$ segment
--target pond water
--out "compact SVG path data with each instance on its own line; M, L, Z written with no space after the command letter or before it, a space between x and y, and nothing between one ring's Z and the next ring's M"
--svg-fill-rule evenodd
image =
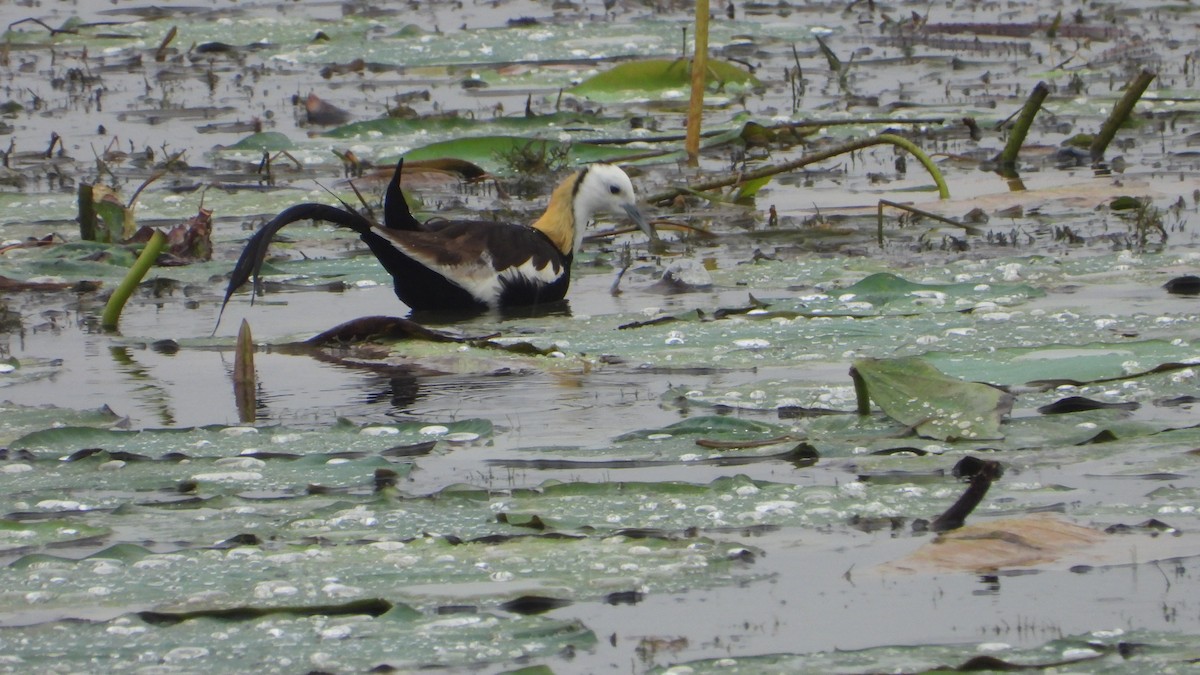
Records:
M180 8L88 2L0 5L4 25L0 130L0 276L22 282L89 284L100 291L5 287L0 310L0 671L268 672L451 669L574 672L916 672L985 657L1098 672L1185 670L1200 654L1196 400L1200 305L1162 285L1197 269L1196 49L1193 9L1142 2L1049 10L1037 3L913 5L713 3L712 55L752 69L762 86L713 88L703 122L712 135L696 168L677 155L686 92L674 88L575 95L569 89L594 74L643 57L676 58L692 35L691 3L641 2L286 3L209 0ZM394 159L437 142L497 175L498 187L416 172L404 182L420 215L536 217L554 177L526 184L476 137L508 135L573 142L569 163L612 150L659 157L625 161L641 195L774 164L884 130L912 137L944 172L952 197L941 201L921 165L882 145L773 177L751 200L685 198L647 206L667 244L652 252L639 234L597 238L579 254L567 304L545 313L414 318L472 342L403 341L314 350L293 344L356 317L406 314L386 275L354 237L325 224L289 226L268 265L269 293L235 295L216 327L227 276L251 229L295 202L357 202L337 153L374 165L355 184L375 210ZM132 212L138 223L167 228L213 209L213 260L154 268L122 314L118 332L99 329L99 312L134 258L125 248L79 242L77 185L107 183L126 201L149 179ZM1003 417L997 437L974 441L918 434L876 395L872 414L858 417L851 367L914 356L945 374L913 400L971 381L1009 388L1012 410L950 409ZM964 560L949 560L919 524L941 514L967 487L951 471L967 455L998 461L1004 470L970 518L967 540L985 541ZM1149 68L1157 77L1098 167L1061 149L1072 135L1095 132L1132 76ZM1038 80L1053 88L1022 149L1019 183L989 170L1014 115ZM252 421L238 407L233 380L235 335L244 318L258 343ZM880 243L875 213L882 198L975 223L976 234L887 208ZM302 105L310 93L348 112L337 124L315 124ZM668 269L704 270L711 282L681 291L661 281ZM1088 530L1073 547L1067 529L1040 540L1033 527L1047 521ZM765 142L745 130L747 124L800 126ZM1050 406L1073 396L1101 404L1057 415ZM258 170L263 148L274 151L270 177ZM1141 208L1114 209L1116 197L1138 197ZM1015 520L1018 534L986 535Z

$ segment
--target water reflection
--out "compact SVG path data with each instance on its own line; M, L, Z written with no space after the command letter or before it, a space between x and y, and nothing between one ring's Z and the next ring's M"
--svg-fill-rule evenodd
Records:
M171 402L172 397L169 391L161 385L151 372L134 358L131 348L123 345L112 345L108 348L116 371L136 383L131 395L141 403L144 409L154 412L158 422L164 426L174 426L177 420Z

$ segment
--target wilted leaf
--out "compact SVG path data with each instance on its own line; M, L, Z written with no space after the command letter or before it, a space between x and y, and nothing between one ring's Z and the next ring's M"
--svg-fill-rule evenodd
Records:
M132 213L121 201L115 190L104 185L96 184L91 186L92 208L100 220L95 231L95 240L105 243L113 243L122 241L132 237L135 231L135 221Z
M1036 515L981 523L943 534L903 559L885 565L884 570L908 572L929 572L950 570L971 571L986 571L1019 567L1038 567L1053 563L1068 555L1078 554L1102 541L1105 536L1102 532L1070 523L1053 516Z
M976 440L1004 438L999 428L1002 419L1011 409L1013 399L1011 395L991 385L964 381L949 377L918 357L894 359L860 359L854 362L852 371L863 383L870 398L891 418L913 428L920 435L941 440L971 439Z

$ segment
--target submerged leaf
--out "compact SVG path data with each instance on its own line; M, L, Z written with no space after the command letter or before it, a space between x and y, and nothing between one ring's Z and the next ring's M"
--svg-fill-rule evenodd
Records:
M226 150L243 151L262 151L275 152L283 150L292 150L297 146L284 134L280 132L260 132L249 136L226 148Z
M323 605L276 607L259 607L245 606L177 612L142 611L138 613L139 618L153 626L168 626L194 619L205 618L232 621L242 621L251 620L274 614L283 614L295 616L324 616L357 615L380 616L392 609L392 603L381 599L367 599L353 601L338 605Z
M929 284L912 282L894 274L884 272L870 275L843 290L844 294L853 294L855 299L869 302L874 305L880 306L902 298L941 293L957 297L968 297L978 293L978 284L971 282L947 284ZM1045 292L1028 284L990 284L987 291L991 294L1000 294L1008 296L1041 297Z
M976 440L1004 438L999 428L1002 419L1011 409L1013 399L1010 394L990 385L959 380L947 376L925 361L914 357L894 359L861 359L854 362L851 373L866 386L869 397L890 417L912 428L920 435L941 440L971 439Z

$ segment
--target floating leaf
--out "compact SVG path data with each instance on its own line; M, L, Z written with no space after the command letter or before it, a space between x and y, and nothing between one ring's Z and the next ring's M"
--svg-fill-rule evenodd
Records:
M33 547L49 545L60 545L100 537L111 533L108 528L96 527L64 519L58 519L30 522L17 521L9 519L0 519L0 551L6 555L11 555L18 551L26 551Z
M587 96L625 92L659 92L690 87L690 62L683 59L649 59L622 63L588 79L569 90L573 93ZM738 66L728 62L710 59L707 64L708 68L706 83L709 87L714 85L723 86L730 84L754 87L759 85L759 81L751 74Z
M940 536L903 559L884 565L883 569L895 572L932 572L950 570L967 570L989 571L999 569L1041 567L1057 561L1066 556L1077 555L1102 541L1106 537L1102 532L1067 522L1053 516L1039 514L1031 516L1001 520L994 520L968 526Z
M776 437L787 433L786 427L745 419L713 415L692 417L662 428L630 432L617 437L616 441L621 442L666 436L698 435L731 437L736 436L744 437L750 435L761 437Z
M976 440L1004 438L999 427L1002 419L1011 409L1013 396L995 387L981 383L967 382L946 376L923 359L908 357L896 359L860 359L854 362L852 370L856 380L863 383L870 398L891 418L915 429L920 435L941 440L971 439Z
M407 119L388 117L356 122L325 131L324 136L341 139L397 136L419 134L427 135L440 133L461 135L465 132L475 130L483 135L490 129L493 134L514 131L523 133L557 129L595 127L625 123L624 118L598 116L579 113L556 112L551 114L528 116L513 116L477 119L453 115L429 116Z
M971 282L948 284L927 284L913 282L887 272L873 274L844 289L843 294L853 294L857 300L862 300L878 306L886 304L897 299L925 294L941 293L958 297L968 297L979 293L978 284ZM987 294L992 295L1039 297L1044 295L1044 291L1026 284L992 284L987 286Z
M503 171L506 167L502 158L531 145L544 147L547 154L557 151L566 152L571 164L577 165L600 161L611 161L631 155L631 151L618 145L600 145L585 143L566 143L556 140L497 135L469 137L439 142L409 151L403 155L405 160L425 160L447 158L471 161L494 173Z

